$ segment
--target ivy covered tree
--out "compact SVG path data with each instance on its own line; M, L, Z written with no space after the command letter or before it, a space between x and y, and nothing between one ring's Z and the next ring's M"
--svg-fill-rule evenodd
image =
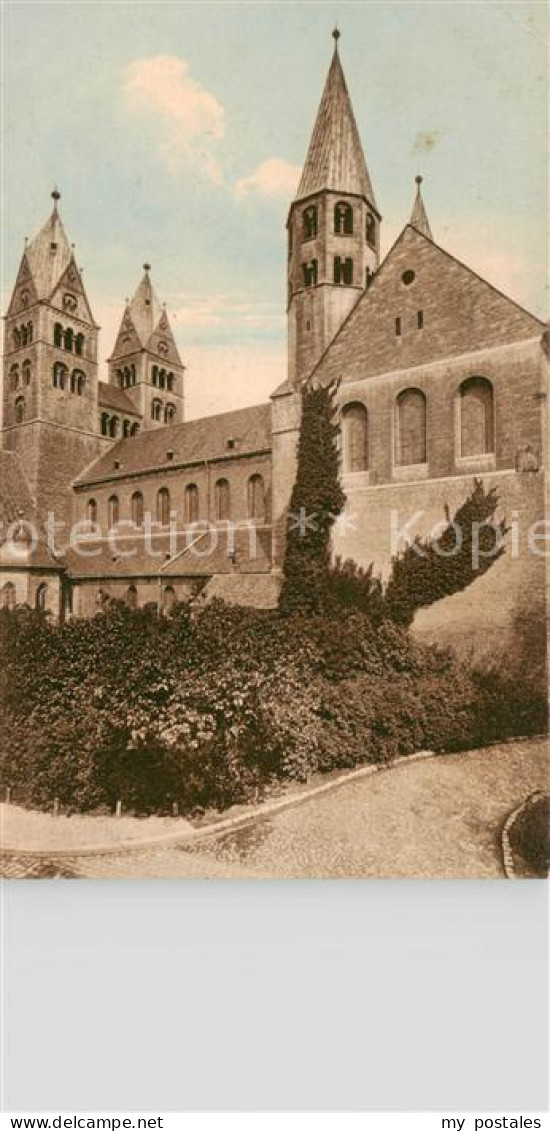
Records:
M331 567L331 530L345 503L345 496L339 480L338 426L335 421L335 397L337 385L333 382L329 386L304 389L302 397L302 417L298 448L297 475L291 497L287 522L287 537L279 608L282 614L323 615L329 612L333 604L330 581Z
M481 479L474 479L474 489L452 518L447 513L447 524L438 537L427 539L416 538L403 552L394 558L391 575L384 595L386 615L399 624L409 627L417 610L464 589L489 570L505 551L504 538L507 528L504 520L496 521L495 514L498 503L498 496L495 487L485 490Z

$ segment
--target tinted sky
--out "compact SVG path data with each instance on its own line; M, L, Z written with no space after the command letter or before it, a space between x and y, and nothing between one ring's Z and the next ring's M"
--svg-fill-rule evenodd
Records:
M31 237L49 214L52 184L60 184L62 218L75 247L95 316L102 326L100 357L109 356L126 295L133 293L148 259L159 298L166 301L188 371L189 416L263 400L285 375L285 217L310 135L332 51L331 31L336 18L342 33L340 51L383 223L383 247L387 250L411 213L415 173L423 173L426 206L436 241L536 313L544 313L546 189L546 5L529 3L252 3L9 3L5 4L4 192L5 292L11 287L26 234Z

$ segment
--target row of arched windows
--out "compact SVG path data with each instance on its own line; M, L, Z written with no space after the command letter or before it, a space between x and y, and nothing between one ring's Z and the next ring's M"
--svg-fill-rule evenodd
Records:
M162 587L161 604L161 611L165 614L170 612L177 600L175 588L172 585L168 584ZM138 592L136 585L132 584L128 586L126 593L126 603L129 608L134 610L139 607Z
M31 321L14 328L12 334L14 348L17 349L30 344L33 340L33 325Z
M130 387L136 385L136 367L134 363L132 364L116 369L116 376L118 385L122 388Z
M345 201L338 201L334 207L334 233L341 235L352 235L354 231L354 213L352 205ZM318 232L318 207L313 204L306 207L302 214L302 229L303 241L317 237ZM367 241L371 246L375 246L376 236L376 223L374 215L368 211L366 219L365 236Z
M16 391L18 389L20 382L24 385L29 385L31 381L32 371L31 363L30 359L25 359L21 366L21 371L18 363L14 363L10 369L10 387L12 391Z
M100 424L101 435L114 439L122 435L123 438L136 435L139 431L139 423L126 418L121 419L116 415L112 415L108 412L104 411L101 415Z
M79 332L75 334L74 330L70 327L64 328L58 321L54 325L54 345L59 348L62 348L70 352L75 352L78 356L82 356L84 351L85 338L83 333Z
M66 390L76 394L81 397L84 392L86 384L86 377L83 371L75 368L69 375L69 370L65 364L61 362L56 362L53 367L52 374L52 383L53 387L61 390Z
M258 522L264 522L266 518L266 501L264 481L260 474L253 474L247 482L247 509L248 517ZM216 520L221 521L230 519L231 503L230 485L227 479L222 478L216 481L214 492L215 514ZM189 525L199 521L199 490L197 484L191 483L186 486L184 494L184 522ZM170 525L171 511L171 497L168 488L163 487L158 490L156 498L155 518L157 523L166 526ZM144 521L144 499L141 491L135 491L131 498L131 520L134 525L140 527ZM120 502L118 496L114 494L108 498L108 524L110 528L120 523ZM96 524L98 520L98 505L95 497L87 501L86 516L89 523Z
M458 425L459 456L465 458L494 453L494 402L492 385L486 378L475 376L464 381L458 391L457 405L459 414ZM402 391L396 399L395 408L395 429L394 463L399 466L423 465L427 460L427 431L426 424L427 404L425 395L420 389L411 388ZM369 420L367 408L362 403L351 403L342 408L341 419L343 457L343 469L348 472L366 471L369 467Z
M160 368L156 365L153 365L152 370L152 384L156 387L163 389L165 388L169 391L173 391L175 384L175 378L173 372L167 372L164 368Z
M162 401L155 397L151 403L151 418L156 421L163 421L168 424L174 422L176 415L176 406L169 402L165 407Z
M335 284L344 285L352 285L354 278L354 268L353 259L350 257L335 256L333 263L333 279ZM313 259L306 263L302 264L303 280L305 288L309 287L316 286L318 282L318 259Z
M2 586L1 595L1 607L6 610L13 610L16 606L16 590L15 585L11 582L7 582ZM47 583L41 583L36 590L35 599L35 607L39 610L45 610L47 602L47 592L48 588Z

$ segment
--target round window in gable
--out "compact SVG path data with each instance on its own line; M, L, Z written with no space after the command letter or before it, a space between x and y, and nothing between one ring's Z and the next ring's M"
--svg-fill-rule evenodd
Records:
M412 269L408 269L403 273L402 277L402 281L404 285L409 286L414 282L415 278L415 273Z

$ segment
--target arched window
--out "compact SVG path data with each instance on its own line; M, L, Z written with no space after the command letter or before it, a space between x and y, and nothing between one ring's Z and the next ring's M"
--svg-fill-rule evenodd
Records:
M217 480L215 487L215 514L218 521L229 519L230 511L230 489L228 480L224 478Z
M138 603L138 594L137 589L135 585L131 584L128 588L126 594L126 602L128 607L133 610L137 609Z
M26 327L27 333L27 340L30 344L33 340L33 326L32 322L28 322Z
M249 478L247 486L247 505L248 517L259 522L264 522L266 517L265 498L265 490L263 477L259 474L254 474Z
M118 524L120 512L119 500L116 495L109 496L108 505L108 523L110 528L111 528Z
M104 437L109 435L109 428L110 418L108 412L103 412L101 415L101 433Z
M16 399L15 404L15 422L19 424L23 422L25 414L25 398L21 396Z
M314 259L302 265L304 284L305 287L309 287L317 285L318 279L318 259Z
M376 247L376 222L373 214L369 212L366 218L366 240L371 247Z
M463 382L460 387L460 455L464 457L494 453L494 408L493 389L491 384L486 378L475 376Z
M405 389L397 398L396 407L396 431L395 460L396 464L404 466L422 464L426 463L426 399L420 389Z
M172 404L168 404L165 408L164 413L164 417L165 423L169 424L173 422L175 418L176 412L176 407Z
M136 383L136 367L134 363L133 362L130 368L130 383L133 387Z
M68 351L72 352L73 348L74 340L74 336L72 328L68 327L64 332L64 348Z
M91 524L97 524L97 516L98 512L97 508L97 504L96 499L92 498L87 501L86 510L86 515L87 521Z
M36 592L35 601L35 606L37 610L44 611L46 607L47 595L47 590L48 588L47 583L44 582L39 585Z
M19 365L15 362L10 369L10 386L12 391L14 391L18 388L19 384Z
M334 212L334 230L336 234L353 234L353 209L350 203L340 201L335 205Z
M70 381L70 388L72 393L76 393L78 395L82 395L85 382L85 376L83 372L79 370L72 370Z
M21 345L25 346L28 342L28 333L26 324L20 327L20 337Z
M361 472L368 470L369 464L368 435L368 414L366 408L361 403L353 403L345 406L342 411L343 466L346 473Z
M159 489L157 496L157 500L156 517L158 522L165 526L169 525L170 521L170 497L169 490L165 487Z
M137 526L141 526L143 523L144 512L143 501L143 496L140 491L136 491L132 496L131 501L131 512L132 522Z
M151 406L151 415L153 420L158 421L162 420L162 402L157 399L153 399Z
M185 519L186 523L191 524L197 522L199 517L199 493L197 485L193 483L187 485L185 489Z
M130 434L132 436L134 436L138 434L139 430L139 424L136 422L131 425Z
M160 369L158 377L159 383L160 388L164 389L166 385L166 372L164 369Z
M152 370L152 382L154 386L158 386L158 367L157 365L153 365Z
M119 427L119 419L116 415L110 418L109 425L109 436L114 439L118 435Z
M53 367L52 382L54 388L64 389L68 372L67 368L62 362L56 362Z
M2 587L2 608L8 610L13 610L16 605L16 590L14 584L10 582L6 582Z
M76 334L74 341L75 347L75 353L79 356L83 356L85 338L83 334L80 332Z
M20 348L21 344L21 336L20 332L18 328L14 328L13 333L13 345L15 349Z
M23 381L24 385L29 385L31 381L31 362L28 358L23 362L22 369L22 373Z
M337 255L334 259L334 282L337 284L351 285L353 282L353 259L350 257L343 258Z
M162 611L166 614L170 612L176 601L176 593L174 587L171 585L166 585L163 590L162 599Z
M54 326L54 345L59 348L62 347L63 341L63 329L61 324L57 322Z
M167 387L169 391L173 391L174 390L175 382L174 374L170 372L167 376Z
M306 240L313 238L317 235L318 227L318 217L317 208L314 204L306 208L303 213L303 238Z

